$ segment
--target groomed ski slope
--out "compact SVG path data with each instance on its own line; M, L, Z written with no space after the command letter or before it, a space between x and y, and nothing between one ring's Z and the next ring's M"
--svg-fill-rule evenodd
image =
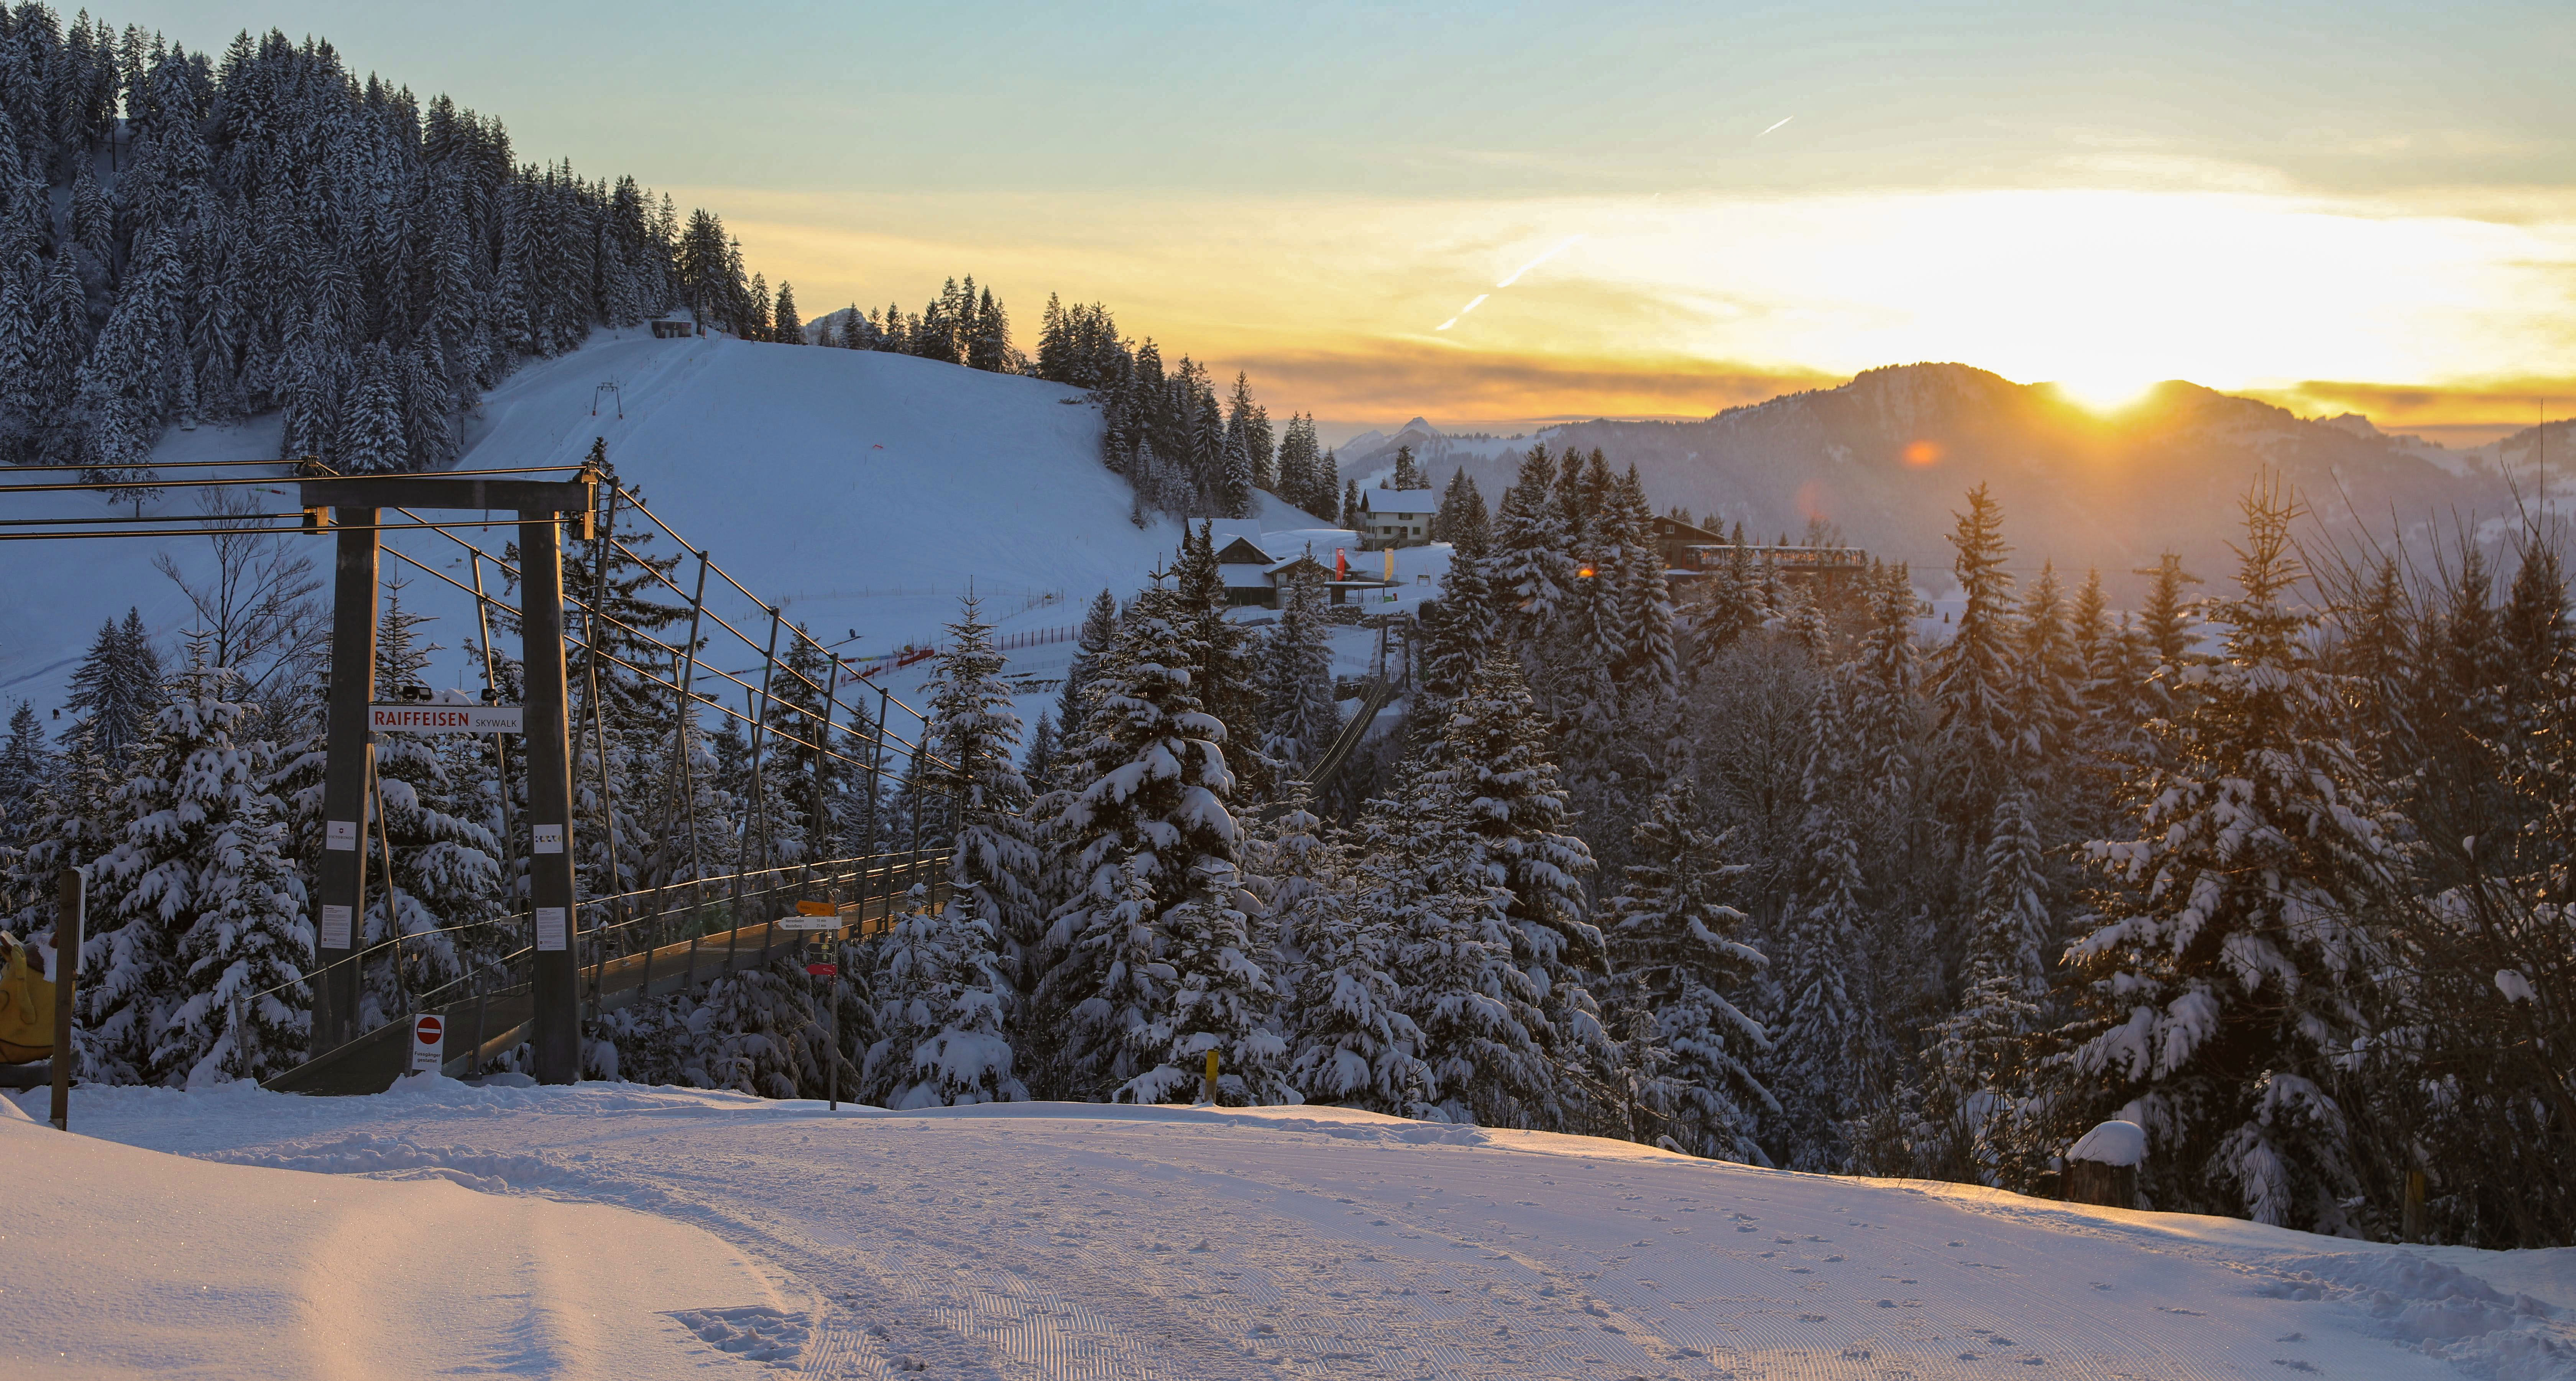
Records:
M1206 1110L1035 1104L904 1114L638 1086L479 1089L425 1077L373 1098L296 1099L237 1085L210 1092L83 1088L72 1104L80 1134L193 1158L148 1154L0 1120L0 1159L20 1171L0 1253L0 1374L42 1377L134 1374L156 1363L209 1375L388 1377L440 1374L961 1377L1915 1378L2546 1377L2576 1374L2576 1252L2498 1253L2360 1245L2222 1220L2074 1208L1959 1187L1807 1176L1702 1162L1615 1142L1438 1126L1328 1109Z

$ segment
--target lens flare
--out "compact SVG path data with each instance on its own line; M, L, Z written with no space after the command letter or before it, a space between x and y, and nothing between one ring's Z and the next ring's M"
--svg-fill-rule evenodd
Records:
M1917 467L1927 467L1937 463L1945 456L1945 448L1938 442L1928 439L1919 439L1907 445L1902 452L1902 458L1907 465Z

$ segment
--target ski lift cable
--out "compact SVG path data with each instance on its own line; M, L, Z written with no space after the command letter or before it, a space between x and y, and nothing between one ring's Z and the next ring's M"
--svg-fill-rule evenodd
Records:
M439 530L517 525L515 518L360 525L337 525L319 530L301 526L244 527L206 526L66 532L0 532L0 541L114 539L208 536L231 534L315 535L319 532ZM222 519L196 520L221 524ZM158 521L192 521L163 519ZM10 492L0 487L0 493Z
M150 478L0 486L0 493L75 492L107 492L146 489L208 488L274 484L308 477L268 475L166 480ZM430 472L429 477L440 478L523 474L533 472L583 468L574 465L463 471ZM197 464L271 464L294 462L173 463L173 467ZM99 467L42 466L25 468L48 469L78 468L90 471ZM368 478L333 474L308 478Z

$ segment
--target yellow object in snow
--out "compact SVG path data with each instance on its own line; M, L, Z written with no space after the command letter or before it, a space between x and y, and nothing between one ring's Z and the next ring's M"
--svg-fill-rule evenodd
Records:
M51 1057L54 1031L55 985L44 978L41 965L16 936L0 934L0 1063L24 1063Z

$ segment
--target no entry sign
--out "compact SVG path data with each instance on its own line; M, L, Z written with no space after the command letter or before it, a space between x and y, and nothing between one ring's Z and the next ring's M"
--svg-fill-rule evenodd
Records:
M414 1072L437 1072L443 1065L444 1022L438 1015L424 1014L413 1020L410 1070Z

